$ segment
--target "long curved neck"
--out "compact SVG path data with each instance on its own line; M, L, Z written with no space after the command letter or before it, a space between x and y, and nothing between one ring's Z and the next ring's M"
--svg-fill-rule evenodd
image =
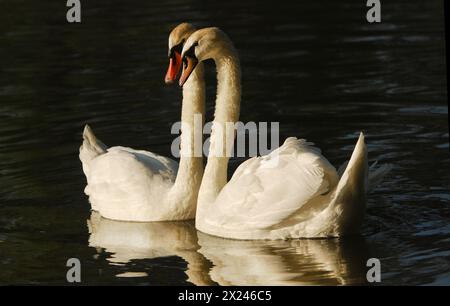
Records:
M192 202L196 203L203 172L202 141L205 107L205 92L204 71L203 64L199 63L189 79L183 87L183 96L181 116L180 157L180 161L178 171L175 182L172 189L183 202Z
M234 126L239 117L241 93L241 75L239 59L234 49L231 45L221 50L221 54L214 59L217 69L217 79L218 81L215 114L210 139L210 148L206 166L198 197L197 216L197 221L201 219L206 207L213 204L220 192L227 182L227 169L229 158L232 152L232 147L235 135Z

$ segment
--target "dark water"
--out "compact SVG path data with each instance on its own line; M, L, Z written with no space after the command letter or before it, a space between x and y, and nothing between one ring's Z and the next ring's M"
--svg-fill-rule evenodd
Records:
M82 1L82 24L67 24L65 2L18 1L1 2L0 24L0 284L66 284L66 260L75 256L82 261L82 284L366 284L366 260L371 257L380 258L382 265L382 284L450 284L450 167L445 57L443 1L383 1L381 24L368 24L365 20L365 1L298 1L290 5L267 1L221 1L221 5L206 1ZM315 142L332 163L338 166L349 157L359 131L366 132L370 160L394 164L394 170L370 196L362 237L348 239L259 242L233 241L210 237L196 232L191 223L135 224L103 220L90 215L89 204L83 192L85 180L78 157L82 128L87 122L107 145L122 145L145 149L168 156L174 136L170 134L170 125L180 119L180 89L162 85L167 62L167 35L173 26L187 19L198 26L217 25L228 33L240 52L243 70L243 90L242 121L280 121L281 140L288 136L302 137ZM214 67L208 68L209 115L213 111ZM239 164L233 160L232 170Z

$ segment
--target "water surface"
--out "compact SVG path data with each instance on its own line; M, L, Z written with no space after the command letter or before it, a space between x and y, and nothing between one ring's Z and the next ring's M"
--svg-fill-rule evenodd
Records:
M128 284L151 285L204 284L365 284L366 260L374 256L382 262L382 284L450 284L450 167L443 8L442 1L398 1L382 4L382 24L368 24L365 20L365 0L346 3L335 1L297 1L293 4L279 6L273 1L193 1L176 0L156 2L131 0L114 3L104 0L82 4L82 24L68 24L65 20L66 8L63 3L47 3L19 0L6 4L0 15L0 194L0 284L66 284L66 260L75 256L82 261L82 284ZM145 149L168 156L173 138L169 129L180 117L180 89L162 84L167 62L167 36L173 26L182 21L194 22L198 26L218 25L230 35L240 53L243 71L242 121L280 121L281 140L289 136L307 138L321 148L325 156L336 166L348 159L360 130L366 133L370 160L394 164L394 170L369 197L367 215L360 238L261 242L235 241L216 238L196 232L191 222L155 224L133 224L102 219L89 211L90 206L83 192L85 180L78 157L83 126L88 122L102 141L109 145L121 145ZM208 117L212 116L215 87L214 66L207 65ZM232 159L230 175L241 161Z

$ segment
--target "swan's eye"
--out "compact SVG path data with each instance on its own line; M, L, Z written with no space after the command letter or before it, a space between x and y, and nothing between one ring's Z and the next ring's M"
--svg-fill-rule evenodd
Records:
M173 47L173 50L176 52L181 53L182 51L182 50L185 40L183 39L180 43Z
M185 52L185 56L191 57L192 58L196 58L195 51L195 47L198 46L198 42L194 42L196 43L193 43L191 47Z
M180 43L174 46L170 49L170 54L169 56L174 59L176 58L175 55L175 53L181 54L182 50L185 40L183 39Z

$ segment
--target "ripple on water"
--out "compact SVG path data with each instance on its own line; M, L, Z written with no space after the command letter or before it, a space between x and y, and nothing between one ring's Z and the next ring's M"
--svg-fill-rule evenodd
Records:
M382 260L383 284L449 284L450 200L449 144L442 1L424 1L420 8L406 0L388 2L382 24L370 25L357 17L362 8L359 2L327 1L327 10L314 2L299 1L278 7L275 15L271 1L260 0L256 6L250 1L145 1L131 0L111 7L109 1L99 0L86 9L91 21L81 27L60 27L59 16L49 16L56 4L34 1L16 7L22 20L34 20L38 23L14 22L8 10L0 10L0 17L4 23L0 36L3 73L0 77L0 241L0 284L65 284L66 267L62 263L75 255L84 263L86 284L309 284L366 284L366 259L374 256ZM180 116L180 88L162 85L167 62L167 33L180 20L194 20L199 27L217 25L225 29L236 45L241 57L243 86L242 117L249 121L280 122L280 140L289 136L303 137L317 144L335 166L349 159L360 131L365 132L370 162L391 163L394 169L369 196L362 238L265 242L231 241L200 235L191 224L174 226L99 222L98 228L87 228L86 219L91 219L88 201L83 191L86 183L78 157L83 126L88 122L102 141L109 145L122 145L145 149L169 156L172 139L169 128ZM208 64L207 119L211 119L215 89L214 68ZM230 169L235 169L243 159L230 162Z

